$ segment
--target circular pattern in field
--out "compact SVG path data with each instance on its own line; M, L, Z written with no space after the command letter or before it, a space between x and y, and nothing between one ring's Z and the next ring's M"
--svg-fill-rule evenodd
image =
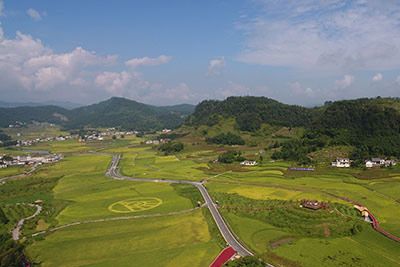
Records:
M138 197L140 198L135 198L123 200L114 203L109 206L108 208L111 212L122 213L127 213L138 212L152 209L162 204L162 200L158 198L152 197Z

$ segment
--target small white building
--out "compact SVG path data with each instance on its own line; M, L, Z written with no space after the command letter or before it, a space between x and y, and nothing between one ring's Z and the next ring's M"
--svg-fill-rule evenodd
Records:
M366 160L365 162L365 166L366 168L379 167L388 167L397 165L395 160L391 160L378 158L373 158L370 160Z
M374 167L374 163L372 161L368 160L366 161L365 162L365 166L366 168L370 168Z
M335 162L334 160L331 164L331 166L339 168L349 168L351 164L350 159L346 158L337 158Z
M256 166L257 164L257 162L255 161L250 160L246 160L242 162L241 161L240 165L247 166Z

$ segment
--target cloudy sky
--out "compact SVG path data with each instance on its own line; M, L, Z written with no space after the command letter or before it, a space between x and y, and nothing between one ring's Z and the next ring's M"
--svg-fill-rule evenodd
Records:
M310 106L320 104L327 100L379 96L400 96L400 0L245 0L118 1L84 0L54 1L0 0L0 100L16 102L67 101L84 104L97 102L112 96L121 96L156 105L183 103L197 103L204 99L222 99L231 95L264 95L284 102Z

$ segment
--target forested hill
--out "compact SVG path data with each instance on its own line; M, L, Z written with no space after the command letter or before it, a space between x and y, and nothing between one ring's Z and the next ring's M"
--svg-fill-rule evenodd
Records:
M183 105L160 107L145 104L124 98L114 97L99 103L70 110L59 107L53 106L0 108L0 127L6 127L10 124L14 124L17 121L28 123L32 121L47 122L59 124L67 128L98 127L120 127L124 129L147 130L158 130L164 128L173 128L179 126L185 119L194 110L194 106L185 104Z
M262 123L293 127L300 126L305 128L305 134L299 139L286 142L283 146L281 151L274 156L278 158L306 161L307 154L327 146L346 145L354 147L353 158L358 159L367 158L371 156L393 156L400 157L400 100L396 98L369 98L328 102L318 108L308 108L284 104L266 97L230 97L222 101L209 100L201 102L196 108L194 113L187 119L187 124L195 126L202 125L213 125L226 118L234 118L239 129L252 132L257 131Z
M355 158L363 158L376 155L394 156L400 157L400 99L377 98L371 99L346 100L327 104L321 108L317 117L315 118L307 136L306 137L319 143L349 145L356 147L355 154Z
M264 97L258 97L247 96L243 97L229 97L225 100L221 101L213 100L207 100L200 103L196 108L194 112L187 121L188 124L197 125L214 125L221 118L234 117L240 129L247 131L254 131L260 128L262 123L266 123L292 127L293 126L307 126L311 124L315 109L311 109L299 106L284 104L272 99Z

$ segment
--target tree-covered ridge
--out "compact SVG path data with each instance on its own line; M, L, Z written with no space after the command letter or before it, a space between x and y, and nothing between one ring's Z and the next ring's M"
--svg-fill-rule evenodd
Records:
M303 163L308 163L307 154L311 152L327 146L346 145L356 147L350 157L359 164L365 159L376 156L393 157L400 158L400 113L397 108L387 105L388 102L400 104L399 100L393 99L364 99L340 101L326 104L314 119L312 125L307 130L300 140L292 140L283 145L281 151L275 153L273 158L280 158L294 160Z
M273 125L279 125L292 127L301 126L305 128L305 134L298 140L290 140L282 145L282 149L274 154L274 158L280 158L297 161L303 163L309 163L308 154L328 146L344 145L355 147L351 158L359 160L374 156L400 157L400 100L396 98L368 98L330 102L326 102L323 106L315 108L308 108L283 104L271 99L263 97L230 97L223 101L210 100L204 101L197 106L194 112L186 122L190 125L213 125L227 118L234 118L238 129L250 132L256 132L264 122Z
M120 127L124 129L145 130L158 130L164 128L174 128L180 125L189 114L193 111L194 107L186 104L174 106L158 107L137 102L129 99L113 97L111 99L95 104L70 110L54 106L27 107L5 108L0 108L0 127L6 127L10 124L15 124L16 121L24 122L28 123L32 121L47 122L58 124L70 129L72 128L95 127Z
M211 125L215 124L220 116L225 117L234 117L240 129L247 131L253 131L259 129L262 123L266 123L292 127L295 126L300 126L309 125L311 122L314 109L310 109L298 106L284 104L272 99L264 97L258 97L246 96L244 97L229 97L225 100L221 101L213 100L206 100L197 105L194 112L187 122L190 124L198 125L200 124Z

